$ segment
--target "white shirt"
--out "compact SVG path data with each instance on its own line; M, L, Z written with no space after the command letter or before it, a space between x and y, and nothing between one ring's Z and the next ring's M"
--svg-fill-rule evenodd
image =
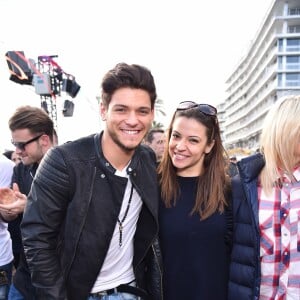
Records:
M90 293L94 293L117 287L119 284L125 284L134 280L135 279L132 264L134 249L133 240L139 215L142 207L142 200L134 188L133 190L132 198L127 216L122 224L123 225L122 238L122 246L119 245L120 231L118 221L116 224L110 245L102 267ZM115 175L129 178L128 180L119 216L119 220L122 220L127 207L132 185L126 170L127 166L121 171L116 171Z
M7 227L7 223L2 221L0 217L0 267L9 263L13 260L12 243L9 232L8 233ZM3 155L0 155L0 188L7 187L9 187L11 183L12 175L13 173L14 163Z

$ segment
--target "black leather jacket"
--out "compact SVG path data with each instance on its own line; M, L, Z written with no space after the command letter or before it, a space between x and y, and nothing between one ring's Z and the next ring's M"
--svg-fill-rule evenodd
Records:
M117 220L127 182L127 178L115 176L113 167L104 159L100 144L101 135L97 134L74 141L52 149L46 154L37 171L28 200L21 227L26 257L32 276L32 281L37 289L38 299L57 300L61 299L82 300L87 299L90 292L104 261ZM127 170L134 186L141 197L143 204L138 222L134 240L134 249L133 266L138 286L147 290L151 299L161 299L161 258L158 245L156 241L158 230L157 214L158 210L158 189L155 166L155 154L147 149L140 145L135 153Z
M13 284L23 296L25 300L35 300L35 290L32 284L29 270L27 265L23 248L21 235L20 228L20 224L22 220L23 214L21 214L14 220L8 223L8 228L11 235L13 247L14 252L18 252L20 255L19 259L19 263L15 273L13 277ZM36 163L29 165L24 165L21 161L16 167L15 165L12 180L12 184L17 183L21 193L28 195L30 191L34 175L35 175L38 164Z

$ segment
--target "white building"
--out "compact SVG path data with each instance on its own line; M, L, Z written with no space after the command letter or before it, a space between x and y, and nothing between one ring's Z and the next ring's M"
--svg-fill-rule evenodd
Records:
M262 24L253 40L249 49L244 57L237 66L227 81L227 95L224 102L225 114L225 121L223 125L224 143L227 149L239 148L256 149L258 146L262 123L266 114L270 107L279 97L289 94L300 94L300 0L275 0L270 7Z

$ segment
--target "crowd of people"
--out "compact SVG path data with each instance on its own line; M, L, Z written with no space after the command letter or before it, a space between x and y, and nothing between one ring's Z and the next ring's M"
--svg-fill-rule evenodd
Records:
M228 158L222 143L216 107L209 104L185 101L179 103L166 130L152 127L157 93L154 79L150 70L142 65L119 63L104 75L101 85L100 115L105 125L101 132L59 145L53 122L43 109L26 105L17 108L8 121L14 150L1 154L0 164L0 299L9 300L143 300L177 300L181 299L198 300L291 300L300 299L299 230L300 198L300 96L289 96L279 99L268 112L263 125L259 152L237 161L235 157Z

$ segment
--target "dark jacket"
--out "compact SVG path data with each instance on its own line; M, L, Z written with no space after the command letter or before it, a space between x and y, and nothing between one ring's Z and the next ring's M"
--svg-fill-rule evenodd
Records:
M15 273L13 277L13 284L23 296L25 300L34 300L35 296L35 290L32 284L29 270L26 261L22 241L20 229L20 225L23 215L24 214L20 214L16 219L8 223L8 228L11 235L14 254L15 255L19 252L19 261L18 266ZM28 195L30 191L34 175L35 175L38 165L37 163L29 165L24 165L22 162L15 166L12 179L12 184L17 183L21 193Z
M36 175L28 201L21 226L25 251L29 267L32 273L33 284L37 287L38 299L57 300L61 299L80 300L87 299L104 261L117 220L127 182L127 178L115 176L113 167L104 159L100 144L101 135L93 135L57 147L49 151L40 165ZM148 291L152 299L160 299L161 289L160 254L154 243L158 233L158 191L155 166L155 154L142 146L138 146L128 168L131 180L143 202L134 239L134 249L133 266L138 286Z
M233 244L230 271L230 276L228 298L230 300L253 300L259 298L260 280L260 240L258 216L258 198L257 189L258 177L264 165L264 160L262 154L258 154L244 158L238 162L239 176L234 177L232 181L232 198L234 226L233 237Z
M238 170L237 163L231 162L230 161L228 168L228 174L231 178L238 174Z

